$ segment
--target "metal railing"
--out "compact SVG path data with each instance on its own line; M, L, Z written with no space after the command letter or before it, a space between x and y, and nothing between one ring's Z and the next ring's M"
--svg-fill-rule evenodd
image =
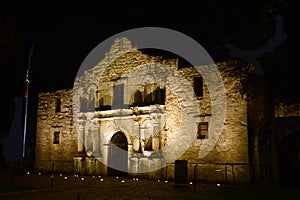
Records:
M207 183L221 183L226 185L231 184L237 184L246 183L250 184L254 182L254 166L249 163L188 163L187 169L188 179L189 181ZM43 166L44 171L51 173L63 172L72 173L78 173L78 166L75 165L73 161L53 160L45 160ZM175 179L175 163L168 163L165 167L159 170L160 171L155 177L160 179L171 180ZM135 174L135 176L143 178L151 177L152 176L141 174ZM67 163L68 167L69 165L68 170L64 167ZM99 175L98 173L93 175ZM96 171L95 169L91 171Z
M230 184L253 183L254 181L253 173L254 167L252 164L248 163L188 163L188 177L189 181L204 182L208 182L206 183L213 182L222 183L226 185ZM165 168L164 179L174 179L175 163L169 163Z

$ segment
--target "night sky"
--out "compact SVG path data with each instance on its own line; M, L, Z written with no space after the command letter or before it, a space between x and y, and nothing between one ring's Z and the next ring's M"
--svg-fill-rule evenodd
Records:
M58 5L41 3L37 4L23 3L23 5L10 3L0 9L1 13L13 13L17 42L11 47L12 51L6 56L7 60L0 68L6 72L1 76L2 99L2 111L7 114L4 120L4 124L1 128L1 136L7 135L13 115L14 107L14 98L18 96L23 97L26 71L28 66L28 52L33 45L34 49L31 61L29 98L34 98L38 91L50 91L67 88L72 88L75 76L82 62L92 49L106 39L115 34L134 28L151 26L169 28L179 31L191 37L204 47L215 61L224 59L225 50L221 48L223 43L228 43L234 45L240 49L254 50L262 46L274 34L275 28L274 16L279 15L283 16L284 24L284 31L287 36L286 40L272 51L259 58L263 67L269 90L269 94L272 99L279 97L299 97L299 82L296 67L296 50L298 40L297 35L299 24L292 23L293 14L287 14L287 0L256 0L252 1L224 0L205 0L192 4L186 4L174 2L168 5L157 2L146 1L136 4L124 2L120 3L116 2L102 4L84 3L80 1L63 2Z

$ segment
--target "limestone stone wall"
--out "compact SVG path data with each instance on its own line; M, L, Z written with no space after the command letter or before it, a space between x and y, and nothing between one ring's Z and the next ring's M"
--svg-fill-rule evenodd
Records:
M189 167L189 174L192 178L194 171L192 164L197 164L197 168L199 172L198 179L209 181L224 181L225 173L225 169L227 169L227 175L231 180L234 175L237 182L250 182L250 176L249 171L250 169L248 153L248 134L247 111L247 102L240 93L240 89L241 85L240 80L233 77L229 73L232 63L221 62L216 64L221 74L226 92L226 116L220 136L217 142L210 152L203 158L199 156L201 147L206 139L200 139L194 138L194 139L190 147L179 159L187 160L191 164ZM200 122L210 122L212 113L211 112L211 102L208 88L204 81L203 88L203 97L197 99L200 106ZM180 70L188 80L192 81L192 77L197 76L198 75L195 69L185 68ZM169 168L169 175L172 179L174 175L172 164ZM208 137L210 137L209 133L208 131Z
M54 171L66 171L70 172L73 171L73 157L77 151L77 140L76 133L74 128L74 124L72 112L72 90L59 90L59 91L40 93L38 96L37 125L36 138L35 168L38 170L44 170L48 171L52 170L52 163L54 163Z
M240 93L241 81L232 75L229 70L236 62L218 62L215 67L219 69L224 85L226 97L226 113L220 135L215 144L205 145L211 148L206 156L200 156L207 138L197 139L198 123L207 122L209 127L213 124L211 120L218 112L212 113L211 96L205 81L203 80L201 95L194 93L195 77L202 77L194 67L180 68L177 58L165 60L158 56L152 56L146 55L132 46L129 40L125 38L116 40L103 60L98 63L94 68L88 69L82 74L76 77L73 90L63 90L50 93L43 93L39 95L36 168L49 169L49 162L55 160L67 163L64 169L89 174L97 173L108 174L108 168L100 163L107 163L109 159L110 146L112 138L117 132L122 132L127 139L128 159L128 171L135 173L142 169L148 171L152 168L159 167L159 162L170 162L175 159L189 160L189 177L193 174L193 164L197 164L197 168L201 172L198 178L209 181L224 181L225 169L228 176L235 177L237 181L244 182L249 180L247 102ZM138 175L153 178L161 176L168 178L174 178L174 163L170 163L166 168ZM214 92L214 96L222 95L222 87L216 86ZM53 144L55 132L60 132L59 144ZM55 113L58 96L61 100L61 111ZM116 106L114 95L122 96ZM135 153L142 153L143 157L139 159L135 158ZM158 157L156 153L161 150L162 154ZM116 94L115 88L122 87ZM188 149L180 155L181 149ZM207 137L211 137L212 133L208 132ZM213 76L205 78L214 78L215 74L210 74ZM172 144L172 148L167 148Z

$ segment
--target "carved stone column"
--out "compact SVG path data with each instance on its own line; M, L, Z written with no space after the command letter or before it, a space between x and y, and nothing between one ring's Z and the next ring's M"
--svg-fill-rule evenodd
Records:
M140 147L139 144L140 146L140 140L139 135L140 131L140 127L137 121L134 125L133 130L134 135L133 144L133 150L134 152L138 152Z
M104 173L107 174L108 172L107 168L108 170L108 161L109 157L108 159L109 154L110 146L109 144L104 144L103 147L103 158L102 156L103 160L102 158L103 163L105 163L107 167L104 169Z
M99 92L100 91L96 90L95 99L95 108L96 110L100 108L99 101Z
M96 157L101 157L100 142L100 132L99 119L93 119L93 126L94 124L93 128L94 132L93 130L93 156Z
M78 136L78 153L83 153L84 149L85 137L85 120L78 120L79 127Z
M145 128L143 127L142 129L140 126L140 143L141 147L140 145L141 152L144 152L145 144Z
M159 124L158 122L154 122L153 125L153 132L152 147L153 151L158 151L160 149L159 136Z

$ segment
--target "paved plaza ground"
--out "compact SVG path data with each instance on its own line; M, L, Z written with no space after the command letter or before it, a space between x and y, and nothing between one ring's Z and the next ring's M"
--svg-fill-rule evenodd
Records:
M172 180L149 180L130 177L92 176L82 176L74 177L74 175L59 174L55 174L52 183L50 174L40 174L37 172L30 172L30 174L20 174L12 176L11 170L1 170L0 193L0 200L14 199L19 200L36 200L34 199L53 200L112 200L116 199L121 200L159 200L170 199L175 200L183 199L187 200L196 199L228 199L232 200L243 199L265 199L282 199L286 200L291 199L298 199L300 194L300 187L292 186L288 187L278 186L261 186L239 185L230 185L226 186L222 184L218 187L217 184L211 184L197 183L195 187L189 184L184 186L176 186Z

